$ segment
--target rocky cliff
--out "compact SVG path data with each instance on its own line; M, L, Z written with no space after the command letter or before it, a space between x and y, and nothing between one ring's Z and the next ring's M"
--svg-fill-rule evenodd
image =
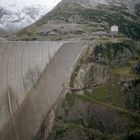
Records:
M55 122L52 133L49 136L48 140L71 140L69 139L78 140L100 140L104 139L111 140L128 140L132 139L137 140L140 138L140 100L140 77L139 73L134 71L139 71L139 58L140 60L139 46L140 44L137 45L131 40L120 39L122 40L116 41L109 40L106 42L100 40L95 46L92 44L83 55L83 56L79 61L72 75L70 85L70 89L66 96L65 100L61 102L56 112ZM44 138L39 138L41 140Z

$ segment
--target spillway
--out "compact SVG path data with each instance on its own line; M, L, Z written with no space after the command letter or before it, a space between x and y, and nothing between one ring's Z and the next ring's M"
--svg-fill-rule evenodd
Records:
M74 42L67 43L59 41L57 42L0 42L0 113L0 140L32 140L37 132L41 124L42 120L44 116L51 108L55 103L63 89L63 85L70 77L73 68L78 58L82 51L85 47L84 43Z

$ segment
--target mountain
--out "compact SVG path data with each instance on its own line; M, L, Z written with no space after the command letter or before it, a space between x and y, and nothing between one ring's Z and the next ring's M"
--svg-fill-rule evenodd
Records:
M119 30L121 34L132 38L139 39L140 37L140 27L139 8L140 0L103 0L99 1L95 0L62 0L53 10L43 17L33 25L26 28L20 32L18 34L18 38L22 40L26 40L26 38L29 40L35 39L38 40L60 40L66 38L73 38L73 36L77 36L78 37L82 34L86 35L87 34L92 36L92 34L96 34L97 32L101 33L103 32L105 33L110 31L110 26L114 25L115 24L119 26Z
M140 140L140 13L140 0L70 0L62 0L54 9L35 23L18 32L14 38L9 38L12 40L63 40L61 41L67 40L79 42L79 41L84 42L87 47L83 51L79 59L73 68L73 72L71 75L70 82L63 86L66 93L64 97L62 95L58 101L52 109L49 114L45 115L39 130L35 135L34 140L46 140L44 139L53 140ZM115 24L119 26L119 33L112 37L110 31L111 26Z
M1 33L13 33L18 31L26 27L27 26L28 26L36 21L41 17L48 12L48 9L45 7L41 5L35 5L22 7L21 9L16 7L16 5L9 5L4 7L0 7L0 26L1 30L0 28Z

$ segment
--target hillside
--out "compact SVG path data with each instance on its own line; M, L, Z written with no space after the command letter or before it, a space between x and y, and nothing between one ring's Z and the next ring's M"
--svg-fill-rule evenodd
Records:
M66 95L54 108L55 111L54 118L44 119L38 132L35 136L34 140L92 140L140 140L140 62L140 19L139 10L140 0L127 0L123 1L119 0L103 0L99 1L95 0L62 0L54 9L34 24L24 29L16 34L16 38L10 38L16 40L83 40L89 47L85 49L83 53L74 68ZM115 24L119 26L119 34L113 38L110 35L110 27ZM50 122L47 120L51 119Z
M111 26L115 24L119 26L120 31L120 35L123 35L131 38L138 39L140 38L140 29L139 6L139 0L133 0L135 1L127 0L123 1L119 0L111 1L113 0L104 0L100 1L92 0L94 1L76 0L69 1L67 0L62 0L54 9L34 24L26 28L17 34L17 36L16 40L60 40L72 38L85 38L94 37L99 34L106 34L106 33L110 32L110 26Z

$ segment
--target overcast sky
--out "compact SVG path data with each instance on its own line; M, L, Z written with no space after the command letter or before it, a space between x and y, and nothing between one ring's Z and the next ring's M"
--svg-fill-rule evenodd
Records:
M62 0L0 0L0 6L15 5L16 5L16 7L22 8L23 6L27 6L39 4L44 5L49 9L51 9L56 5L58 5L56 4Z

